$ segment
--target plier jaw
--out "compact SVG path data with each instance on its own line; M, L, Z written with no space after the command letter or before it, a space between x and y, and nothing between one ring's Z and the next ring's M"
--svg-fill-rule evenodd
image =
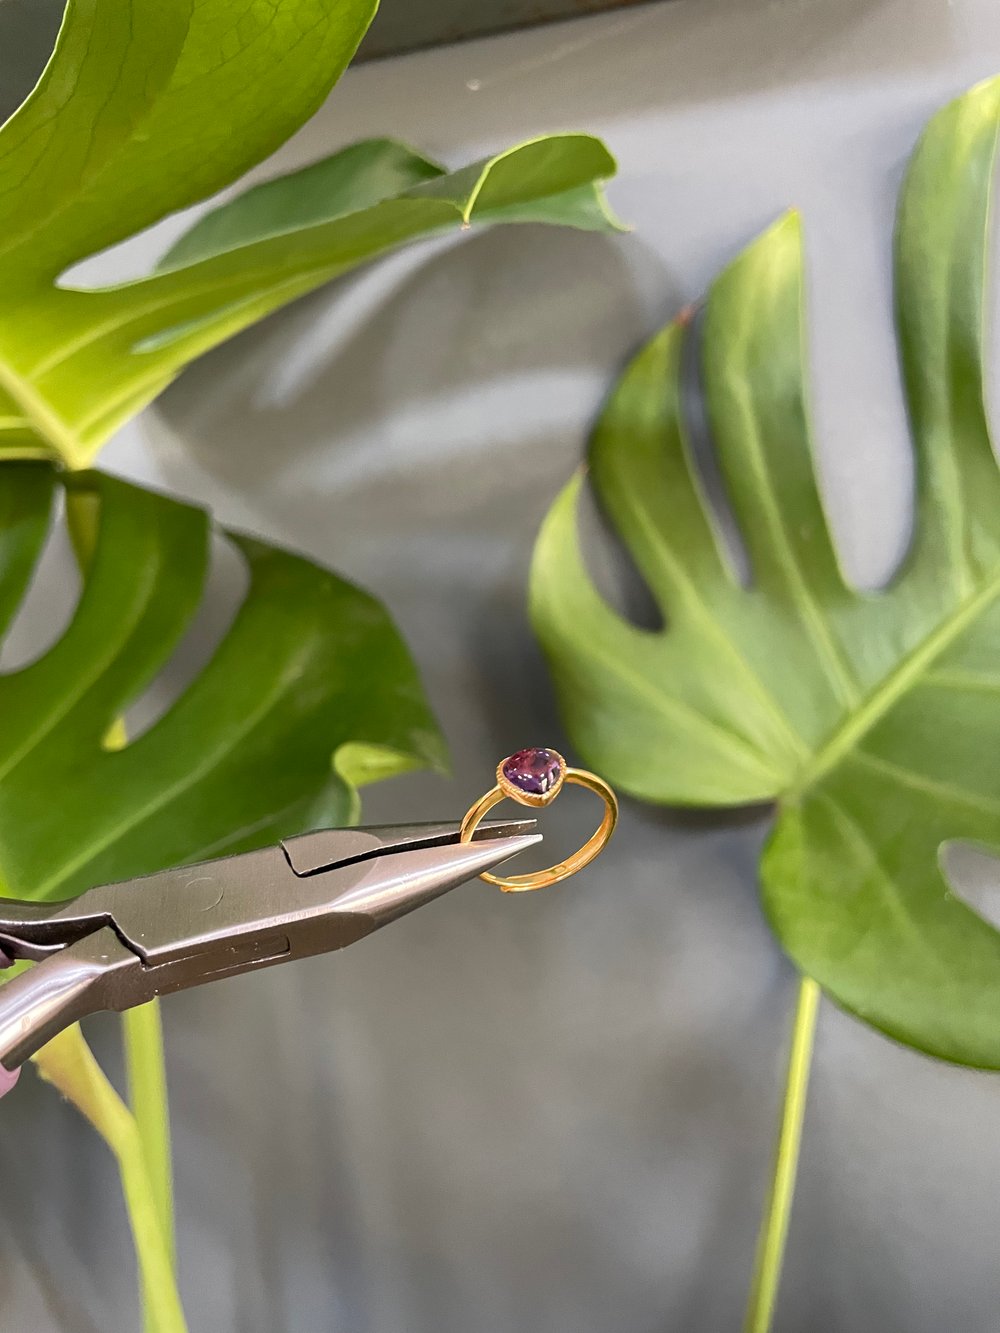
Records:
M9 957L39 960L38 965L0 988L0 1064L12 1071L67 1024L100 1009L126 1010L160 995L267 966L345 947L540 841L531 820L484 825L474 842L461 843L457 823L314 831L267 848L91 889L71 902L49 904L0 902L0 947Z

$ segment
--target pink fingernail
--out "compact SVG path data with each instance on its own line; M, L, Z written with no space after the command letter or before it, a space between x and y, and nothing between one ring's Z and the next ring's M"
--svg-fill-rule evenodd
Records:
M20 1068L10 1072L0 1063L0 1097L2 1097L12 1089L17 1082L20 1074ZM0 968L10 967L13 961L0 950Z

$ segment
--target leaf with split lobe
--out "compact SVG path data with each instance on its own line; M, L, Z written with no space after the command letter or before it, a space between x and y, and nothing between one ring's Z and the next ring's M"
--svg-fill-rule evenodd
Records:
M248 563L249 587L231 625L206 667L150 729L118 750L107 745L108 729L165 665L199 606L204 589L211 525L205 512L99 473L59 474L43 463L0 467L0 632L5 632L23 599L50 525L59 488L97 502L96 538L85 569L78 608L64 633L36 662L0 677L0 884L5 894L24 898L65 899L87 887L197 859L262 845L309 827L348 822L357 798L351 782L423 765L442 767L443 746L407 650L384 610L370 595L299 556L241 534L226 533Z
M666 628L650 633L625 622L595 590L582 560L575 515L582 479L574 480L551 510L538 541L530 589L534 622L550 660L570 734L593 766L642 799L710 807L776 801L778 817L760 866L765 909L784 947L841 1005L898 1039L947 1060L1000 1068L1000 934L955 894L940 865L944 845L963 840L1000 853L1000 478L984 411L982 336L986 243L1000 109L1000 79L976 87L933 117L915 152L901 195L896 240L896 302L904 378L916 457L914 530L909 552L888 587L872 594L850 587L841 571L818 491L810 445L805 365L800 223L790 214L756 241L717 279L708 297L701 349L702 381L719 469L750 561L750 587L736 579L691 453L679 389L682 349L691 334L681 321L660 332L636 357L616 387L595 432L591 452L593 485L662 610Z
M114 431L160 393L192 359L284 304L357 266L428 235L484 223L535 221L589 229L616 230L600 189L615 166L603 144L587 135L566 134L535 140L452 172L393 140L379 138L349 146L312 165L259 185L211 210L177 241L155 273L110 288L82 289L68 270L180 209L210 198L265 158L313 113L344 69L375 11L372 0L161 0L70 0L54 53L34 92L0 131L0 275L5 317L0 328L0 457L56 457L74 467L85 466Z

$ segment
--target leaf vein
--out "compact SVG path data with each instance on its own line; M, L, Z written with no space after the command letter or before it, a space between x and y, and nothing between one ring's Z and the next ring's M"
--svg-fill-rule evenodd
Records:
M813 785L855 746L923 674L928 666L943 654L961 633L1000 595L1000 569L996 569L980 588L962 602L902 659L894 670L884 677L858 708L849 714L817 752L815 757L799 774L793 790L798 793Z
M967 807L992 818L1000 817L1000 801L984 797L966 788L928 776L914 769L858 747L852 752L852 760L864 766L882 773L908 788L932 796L936 799Z

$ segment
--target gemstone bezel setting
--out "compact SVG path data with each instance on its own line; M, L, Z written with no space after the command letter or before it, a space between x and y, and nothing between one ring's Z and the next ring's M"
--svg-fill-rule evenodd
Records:
M566 760L560 753L548 747L530 747L525 750L515 752L502 760L496 770L497 785L505 796L523 805L536 808L544 807L553 801L559 793L565 781L567 770ZM552 785L545 792L532 792L526 790L508 777L504 770L511 760L520 755L527 755L533 752L550 754L558 764L558 773Z

